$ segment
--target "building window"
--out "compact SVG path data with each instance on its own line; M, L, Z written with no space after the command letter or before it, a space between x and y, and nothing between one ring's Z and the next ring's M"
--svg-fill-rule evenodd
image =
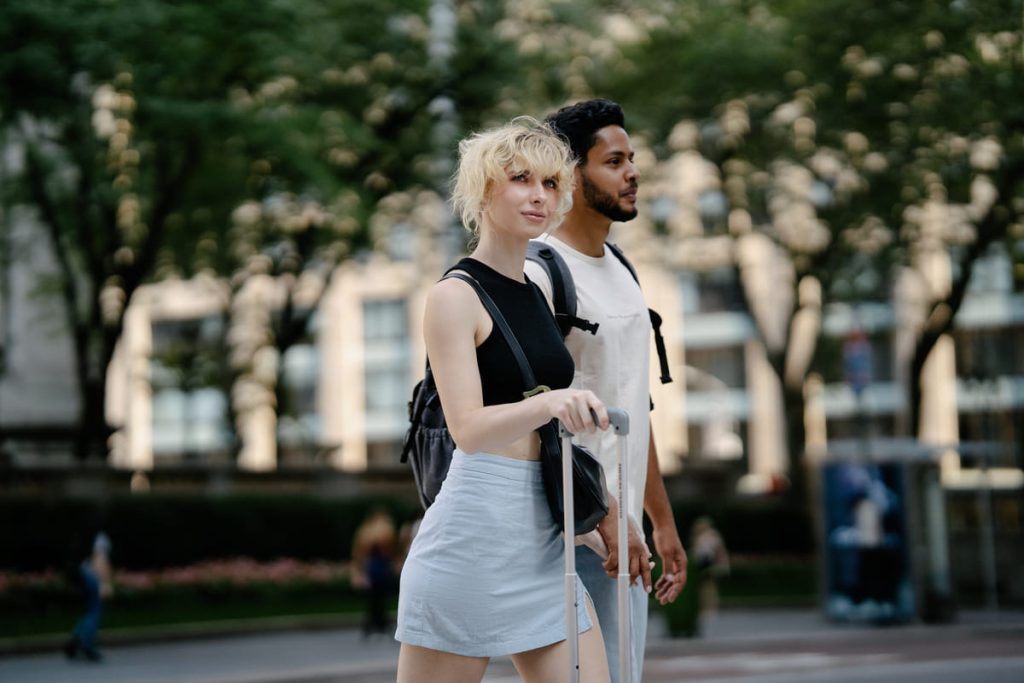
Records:
M896 419L894 415L886 414L861 414L850 417L838 418L831 417L827 419L827 435L829 440L860 440L888 436L896 433Z
M280 402L278 420L279 459L283 461L308 461L316 459L321 439L321 422L318 401L318 394L320 387L320 352L317 344L319 312L306 310L296 312L300 316L309 316L304 335L287 349L281 359L278 396Z
M725 388L744 388L746 384L745 354L743 346L724 346L713 348L687 348L686 353L687 365L700 371L692 388L697 391L713 391Z
M228 419L227 387L231 379L223 360L226 356L223 319L218 315L203 318L155 321L152 326L153 346L150 362L150 380L152 391L152 445L155 458L166 460L216 460L229 458L233 439Z
M980 443L999 444L1003 451L995 456L988 464L997 467L1018 467L1022 465L1019 454L1024 452L1024 407L1002 407L990 406L978 412L959 412L959 439L962 444ZM977 466L968 460L964 466Z
M1013 243L1011 255L1012 265L1013 293L1024 293L1024 239L1018 239Z
M974 265L968 287L968 293L1011 293L1014 289L1014 251L1008 250L1006 245L999 242L990 245L985 254L978 258ZM1019 248L1015 249L1017 255L1024 253L1024 249Z
M953 332L958 376L966 378L991 378L1010 375L1024 375L1024 327L1001 327L980 329L958 329Z
M747 437L747 423L743 421L716 417L697 423L690 423L687 427L689 457L703 461L734 462L746 465L747 457L746 441Z
M734 267L716 269L704 272L685 272L680 274L680 281L684 312L688 314L745 311L746 307L741 286Z
M410 346L407 305L404 300L369 300L363 304L364 381L366 414L365 418L368 462L369 466L394 464L399 457L402 439L408 424L407 406L411 385L409 369L411 351Z

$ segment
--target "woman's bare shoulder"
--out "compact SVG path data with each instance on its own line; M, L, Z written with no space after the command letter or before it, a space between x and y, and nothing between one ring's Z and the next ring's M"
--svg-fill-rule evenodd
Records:
M479 318L483 307L471 285L457 278L452 277L443 279L434 284L428 293L426 305L426 316L428 323L446 325L450 324L469 323L475 324Z

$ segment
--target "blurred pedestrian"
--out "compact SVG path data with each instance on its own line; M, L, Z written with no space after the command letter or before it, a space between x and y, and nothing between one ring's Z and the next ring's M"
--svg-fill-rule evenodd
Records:
M71 637L65 644L63 648L65 655L70 659L82 656L89 661L97 662L103 659L96 647L96 641L101 619L104 601L113 595L111 556L112 544L110 538L103 530L86 536L92 540L85 553L73 553L78 565L72 567L72 578L77 579L85 604L85 612L74 628Z
M405 560L409 553L413 541L419 529L423 516L421 511L417 507L417 514L412 518L403 523L399 530L398 537L398 554L396 560L396 568L400 572Z
M423 324L427 353L450 432L456 445L446 479L422 521L402 571L396 637L401 643L398 666L398 683L482 680L490 657L509 655L524 680L562 680L568 662L564 586L564 548L560 528L547 504L542 479L539 430L557 418L576 434L609 427L604 405L592 392L570 389L574 365L541 292L523 273L528 241L559 224L571 202L573 179L569 148L546 127L526 118L472 136L459 144L460 159L452 191L455 208L478 240L471 256L458 261L454 269L474 279L496 304L522 348L539 386L525 386L516 358L470 284L455 278L443 279L429 291ZM581 582L577 581L581 681L593 683L609 681L598 621Z
M690 552L698 579L699 629L706 633L718 611L719 599L717 581L730 572L730 564L726 547L721 535L708 516L701 516L694 522L691 532Z
M365 638L375 633L385 633L390 630L391 620L388 612L391 598L397 589L396 564L396 549L397 541L395 527L390 515L386 510L378 509L370 513L357 530L354 536L352 554L352 586L366 591L367 607L362 629Z

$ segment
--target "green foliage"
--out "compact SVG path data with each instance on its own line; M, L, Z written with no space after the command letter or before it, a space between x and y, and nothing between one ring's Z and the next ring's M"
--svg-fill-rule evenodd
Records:
M260 561L278 558L347 560L354 530L370 510L379 505L389 510L398 522L411 518L417 509L412 500L362 497L340 499L290 495L258 496L240 495L216 497L158 495L114 497L106 501L81 498L42 498L12 495L0 500L0 517L21 520L18 525L0 526L0 568L21 571L65 567L81 537L91 537L97 528L104 527L113 540L115 565L125 569L181 566L212 558L249 557ZM707 515L713 519L730 553L810 555L816 546L809 514L794 505L777 501L738 500L715 502L677 502L673 509L685 545L691 524L698 516Z
M766 99L767 104L778 103L786 90L784 76L789 64L789 33L787 23L776 16L767 15L763 5L747 11L737 3L708 1L672 4L671 12L646 40L627 48L622 66L597 76L599 91L624 105L631 130L644 131L661 154L666 152L666 143L673 127L682 120L710 121L720 107L729 100L755 94Z
M103 619L104 631L181 624L191 625L229 620L246 620L273 617L319 616L330 617L336 621L339 615L352 615L353 623L365 609L365 598L351 588L346 580L338 580L330 583L318 582L314 583L233 585L229 584L188 586L143 591L119 589L105 605ZM50 633L66 633L81 616L81 597L78 591L66 586L62 588L22 589L0 595L0 637L22 637Z
M723 607L804 607L814 604L819 595L819 570L813 558L809 557L746 557L733 561L728 573L716 579L720 602ZM702 582L708 579L706 569L693 567L688 572L687 582L682 593L676 601L667 605L655 607L664 615L669 632L673 637L696 637L700 635L700 591Z
M298 270L310 264L329 271L352 247L366 244L367 224L377 201L392 190L420 183L426 174L415 161L430 152L428 105L439 91L436 76L426 69L425 2L349 2L299 3L274 0L164 3L153 0L134 3L81 0L57 3L16 0L0 5L0 126L4 142L23 154L24 164L4 189L6 202L33 205L58 262L65 323L74 343L82 404L78 455L106 447L104 377L123 325L123 313L139 286L154 279L202 272L230 276L245 265L252 252L274 247L283 237L273 231L244 234L259 241L238 246L231 218L239 204L281 196L294 199L297 206L328 205L332 229L305 231Z
M207 559L241 557L265 560L280 558L340 560L349 558L353 533L368 511L379 505L391 511L396 521L411 518L414 509L409 501L362 497L342 500L293 496L260 497L241 495L215 498L174 496L116 497L106 502L69 498L43 500L25 497L9 497L0 502L0 517L21 520L18 525L6 524L0 530L0 568L26 572L75 566L85 538L90 539L98 528L104 528L113 541L113 562L122 569L139 569L181 566Z
M541 116L567 101L600 94L623 103L631 132L643 134L662 163L681 151L670 139L679 122L693 122L700 134L694 149L717 167L729 207L749 211L755 230L782 248L798 278L809 274L822 285L825 302L889 299L894 267L910 265L923 232L908 216L929 200L965 204L983 180L996 188L996 203L980 207L942 238L957 259L953 271L969 277L971 263L993 242L1007 240L1019 281L1024 280L1024 233L1019 218L1024 187L1024 100L1018 96L1024 74L1020 1L853 3L829 0L667 2L662 0L511 3L399 0L114 2L107 0L10 0L0 5L0 123L5 141L25 151L25 172L2 189L37 208L61 264L61 280L44 291L60 293L78 351L81 379L103 377L126 305L140 283L204 271L245 280L253 254L264 256L285 244L297 258L277 274L330 268L353 251L373 246L368 226L384 197L428 187L443 192L461 135L522 113ZM287 235L272 221L241 231L231 217L238 206L282 197L300 207L315 203L333 218L325 228ZM827 198L813 208L814 226L794 228L772 213L781 174L794 168L802 170ZM449 56L440 53L444 7L451 11ZM103 287L122 289L122 304L100 306ZM779 375L785 375L784 348L769 350ZM102 410L83 413L82 426L103 423ZM742 130L727 130L726 118L742 110ZM282 328L277 340L285 349L297 333ZM85 393L83 404L103 406L102 395ZM987 144L988 161L972 154ZM291 328L306 329L299 314Z
M685 547L690 529L698 517L709 516L719 531L729 552L741 554L768 554L811 555L816 547L812 519L804 508L787 501L773 500L739 500L729 501L694 501L676 502L673 507L675 519Z

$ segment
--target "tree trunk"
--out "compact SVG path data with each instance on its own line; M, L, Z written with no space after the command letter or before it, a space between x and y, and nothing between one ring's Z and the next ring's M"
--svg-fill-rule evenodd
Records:
M238 420L239 416L233 396L233 391L239 378L240 374L231 362L231 349L227 341L231 323L231 307L230 300L222 315L222 336L219 342L221 357L225 359L223 372L218 374L218 387L226 399L226 419L229 432L228 457L231 463L237 463L241 447L238 431ZM234 298L236 292L233 288L231 297Z
M804 420L805 406L805 400L802 387L794 388L783 385L784 413L785 417L786 441L789 457L790 495L794 501L805 501L807 489L807 479L805 469L805 453L806 437Z
M84 383L80 392L82 403L79 413L79 422L75 447L76 458L80 461L95 459L105 460L108 452L108 440L113 431L106 421L105 414L106 382L91 378Z
M977 238L966 251L960 263L959 276L952 284L948 296L933 304L924 327L919 334L916 342L909 375L909 396L910 426L915 437L921 433L922 401L921 373L928 358L939 339L952 330L955 317L963 304L975 265L994 242L1005 236L1011 223L1016 222L1017 214L1005 198L993 206L977 226ZM1016 174L1012 178L1016 183Z
M278 359L277 375L274 388L275 396L275 403L274 407L277 427L276 438L278 457L280 462L283 453L280 435L281 417L286 414L287 407L286 385L287 379L284 367L285 357L290 348L300 341L305 331L310 314L300 314L296 311L292 297L292 292L289 292L282 315L280 324L274 335Z
M76 334L76 364L78 368L78 379L80 403L74 455L80 461L96 458L105 461L109 453L109 438L114 431L106 419L107 374L112 360L116 344L123 329L123 318L119 318L116 324L102 327L91 335ZM91 351L98 348L98 353Z

